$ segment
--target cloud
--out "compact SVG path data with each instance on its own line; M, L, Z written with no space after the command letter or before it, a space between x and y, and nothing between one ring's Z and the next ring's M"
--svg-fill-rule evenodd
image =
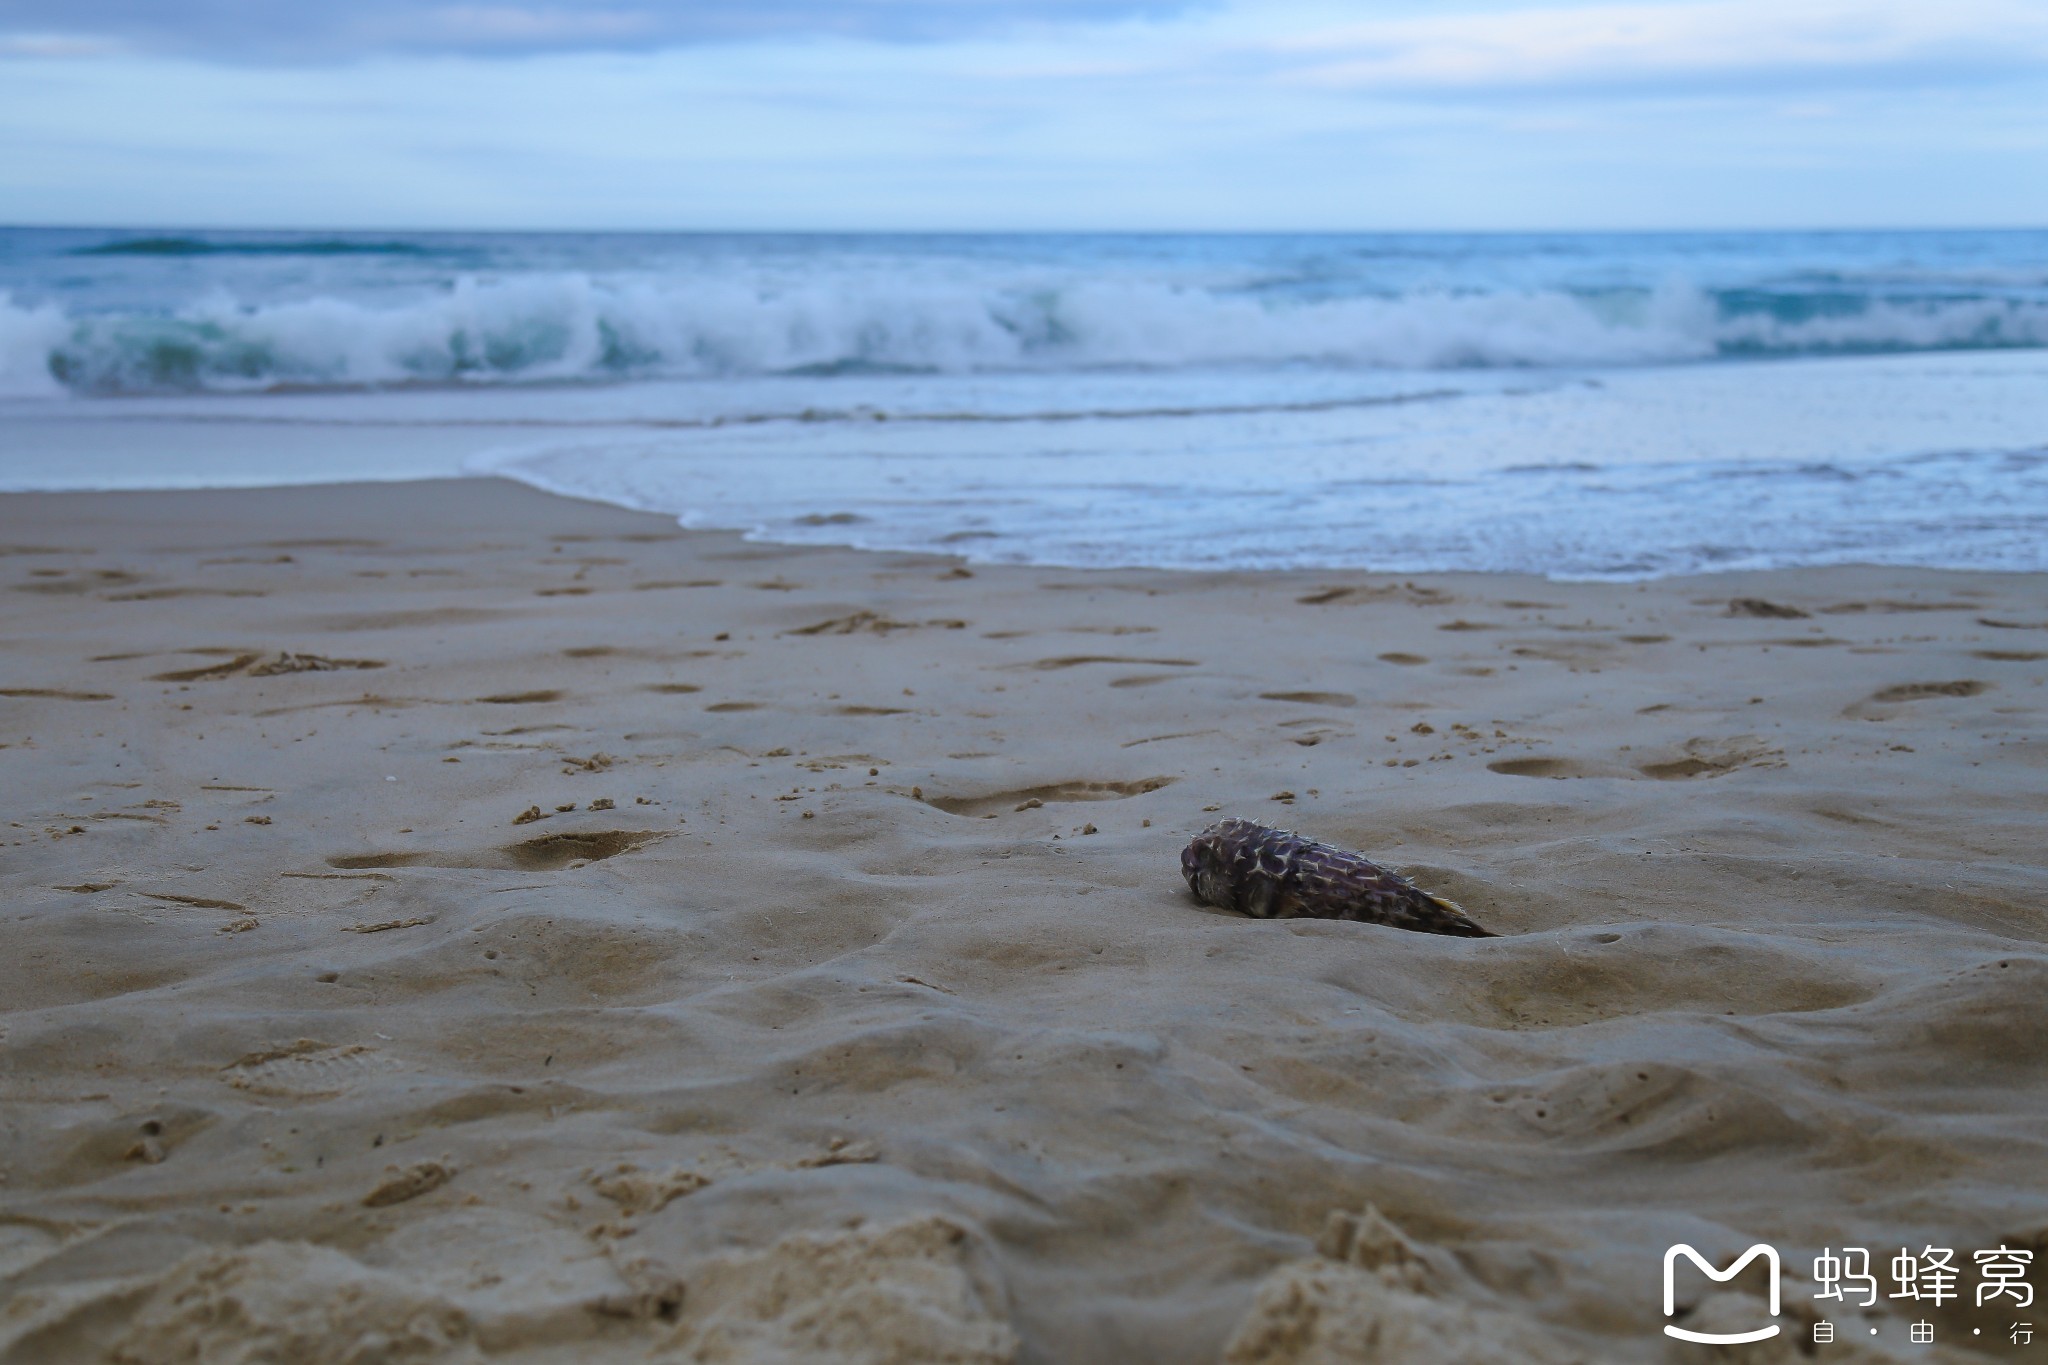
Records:
M1680 3L1621 3L1555 6L1344 24L1296 32L1264 45L1283 77L1304 84L1387 93L1722 85L1776 76L1837 79L1862 75L1893 77L1903 72L1950 73L2048 69L2048 8L2034 0L1696 0Z
M964 0L354 0L347 4L280 4L273 0L0 0L0 58L86 57L116 51L253 65L323 64L386 56L498 57L581 52L648 52L726 44L929 46L980 62L995 45L1051 74L1130 80L1151 77L1258 87L1423 97L1552 92L1663 91L1914 78L1956 84L1980 75L2048 70L2048 2L2031 0L1472 0L1453 5L1416 0Z
M0 0L0 54L77 55L114 47L136 52L260 62L323 62L393 54L508 55L565 50L649 50L710 42L819 36L896 41L942 40L1016 28L1176 14L1189 8L1192 0L621 0L612 3L420 3L416 0L354 0L347 4L286 3L264 0Z
M1639 227L1901 223L2026 224L2048 220L2048 0L1048 0L704 0L687 10L663 0L358 0L350 7L228 0L63 0L0 0L0 191L16 221L346 226L954 228Z
M67 58L109 55L119 50L119 45L106 39L74 34L26 32L0 33L0 58Z

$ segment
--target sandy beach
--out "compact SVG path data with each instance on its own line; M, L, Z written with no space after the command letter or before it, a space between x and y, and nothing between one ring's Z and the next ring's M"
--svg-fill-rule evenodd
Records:
M1681 1240L1720 1260L1764 1240L1785 1255L1787 1324L1814 1318L1808 1272L1822 1247L2048 1247L2048 854L2048 582L2037 576L1844 567L1599 585L1505 576L1047 570L760 543L486 480L272 490L1 496L0 1361L302 1361L1594 1362L1713 1358L1661 1337L1660 1256ZM1177 869L1188 836L1231 814L1358 848L1458 902L1500 939L1461 940L1327 921L1253 922L1194 904ZM1843 1310L1834 1361L1977 1359L1968 1302L1933 1313L1941 1344L1907 1347L1905 1306ZM1745 1324L1757 1301L1693 1280L1685 1320ZM1795 1331L1731 1360L1799 1359Z

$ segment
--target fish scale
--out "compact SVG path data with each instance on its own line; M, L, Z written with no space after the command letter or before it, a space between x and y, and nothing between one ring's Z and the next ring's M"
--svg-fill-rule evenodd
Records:
M1406 878L1357 853L1248 820L1231 818L1217 822L1194 837L1182 852L1182 873L1199 901L1256 918L1323 918L1382 924L1401 929L1463 937L1496 937L1470 919L1456 903L1421 890Z

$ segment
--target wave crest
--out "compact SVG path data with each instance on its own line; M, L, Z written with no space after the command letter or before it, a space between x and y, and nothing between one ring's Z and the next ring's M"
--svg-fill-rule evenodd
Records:
M22 308L0 294L0 393L184 391L470 382L551 382L629 377L1088 369L1310 364L1402 369L1604 366L1694 361L1732 355L1799 355L2048 346L2048 301L1981 296L1904 299L1715 293L1679 283L1652 290L1433 292L1275 302L1240 291L1092 278L990 284L881 278L794 283L530 273L493 280L462 278L442 294L388 307L327 296L249 306L221 294L169 314L107 313L68 317L51 307Z

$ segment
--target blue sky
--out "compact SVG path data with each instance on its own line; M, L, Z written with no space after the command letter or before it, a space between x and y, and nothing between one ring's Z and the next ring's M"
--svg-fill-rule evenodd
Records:
M731 0L289 6L255 0L0 0L0 217L22 224L545 228L1272 229L2037 226L2048 222L2048 0L1623 0L1619 3L1115 3L1111 0Z

